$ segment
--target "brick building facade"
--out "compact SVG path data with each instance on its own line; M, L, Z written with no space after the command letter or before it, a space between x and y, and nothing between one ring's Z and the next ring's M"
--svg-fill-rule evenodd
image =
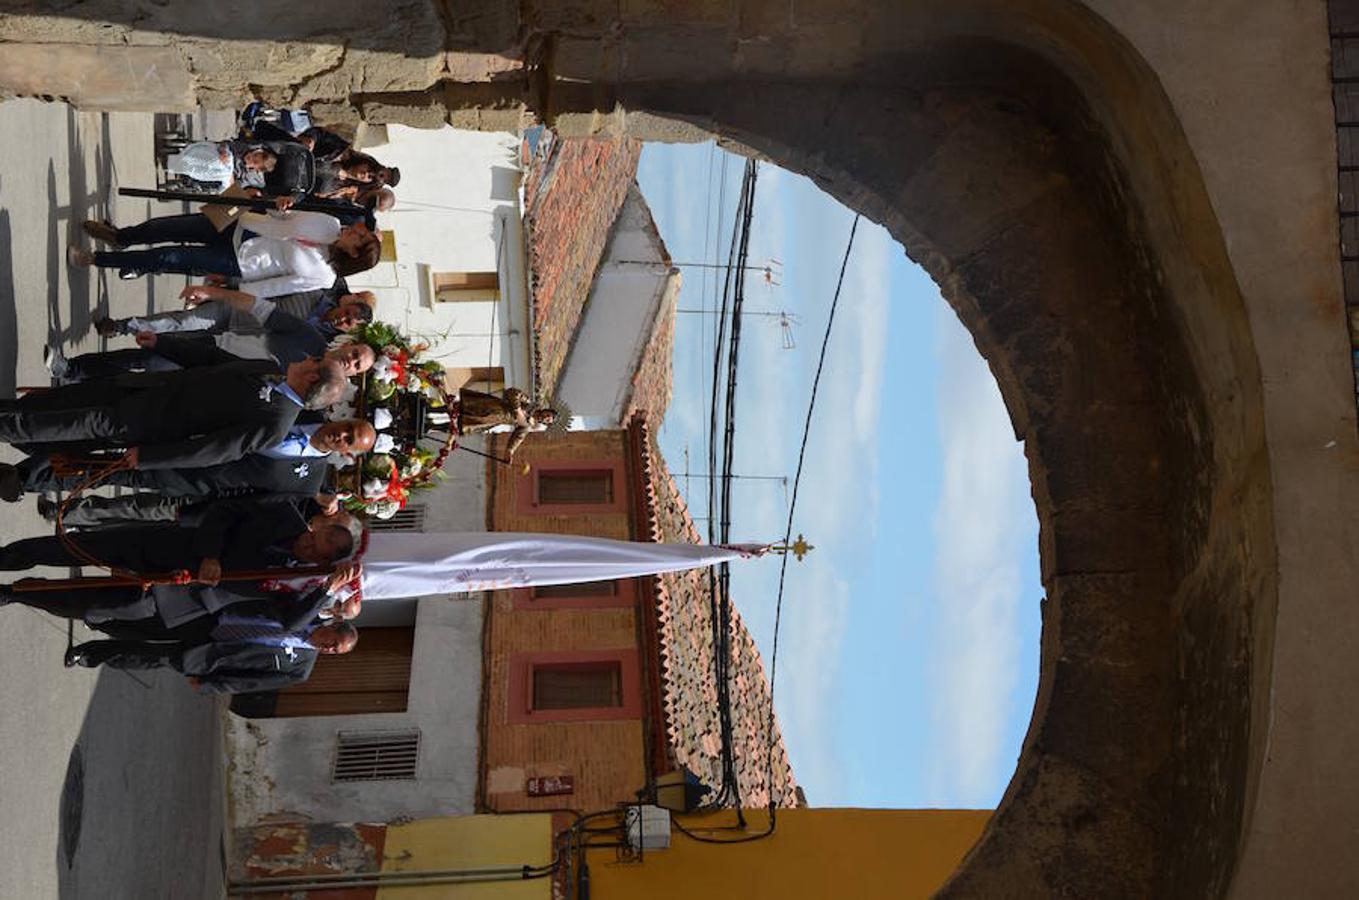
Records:
M657 776L685 765L715 789L721 782L721 745L714 674L710 598L704 573L689 572L593 585L492 592L485 608L478 809L499 812L569 808L584 811L603 809L631 800ZM622 430L530 436L511 467L497 466L488 472L488 528L498 531L541 531L649 541L696 542L696 531L641 415ZM777 725L771 722L768 689L753 641L736 614L731 621L730 695L734 724L733 749L740 795L748 805L796 803L796 789Z

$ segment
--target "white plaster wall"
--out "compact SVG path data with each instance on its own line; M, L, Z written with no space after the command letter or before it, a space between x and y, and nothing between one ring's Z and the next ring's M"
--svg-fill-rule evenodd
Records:
M448 458L442 471L443 476L432 489L414 492L410 503L425 506L425 532L486 531L486 459L468 452L455 450ZM484 449L484 438L470 437L459 442L478 450Z
M477 769L477 720L480 694L482 594L464 598L427 597L418 602L409 708L403 713L265 720L248 720L229 715L226 730L231 816L238 827L270 817L320 821L389 821L393 818L467 814L473 811ZM422 736L415 780L331 783L331 768L338 732L419 728Z
M611 426L618 426L631 385L631 378L639 362L661 302L673 302L673 291L667 292L668 286L678 287L679 272L670 265L642 196L634 185L624 203L595 279L572 347L559 380L558 393L576 415L605 418Z
M228 714L226 732L232 822L241 827L272 816L321 821L388 821L397 817L471 814L475 797L478 747L477 732L480 692L482 594L457 597L428 597L407 601L391 601L386 609L367 608L358 626L409 623L414 611L415 639L408 710L402 713L248 721ZM339 731L389 730L419 728L421 741L416 780L332 783L329 776ZM485 531L485 459L455 450L444 468L446 476L437 487L416 495L413 501L426 506L426 531Z
M347 280L352 287L371 290L378 296L377 318L401 326L407 333L425 338L432 345L428 355L450 367L505 366L507 385L527 386L530 364L527 340L527 296L519 194L518 137L501 133L461 131L447 126L439 129L417 129L394 124L387 127L387 141L364 148L385 164L401 168L395 209L378 215L379 228L394 232L398 258ZM501 275L498 301L436 302L428 288L430 272L473 272L496 271Z

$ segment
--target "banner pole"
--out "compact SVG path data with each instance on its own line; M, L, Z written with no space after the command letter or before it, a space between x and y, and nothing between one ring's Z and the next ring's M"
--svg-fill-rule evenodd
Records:
M267 212L276 208L272 198L264 197L259 198L213 194L205 194L187 191L157 190L127 187L118 189L119 196L237 207L247 207L256 212ZM356 205L320 200L308 200L295 203L290 209L302 211L333 213L353 213Z
M136 575L121 575L93 576L53 579L34 577L23 578L13 583L8 589L15 593L34 592L74 591L110 587L123 587L140 586L150 581L158 583L176 583L175 573L158 573L144 577ZM223 572L218 582L251 581L329 575L334 571L334 567L316 566ZM197 583L191 580L183 583Z

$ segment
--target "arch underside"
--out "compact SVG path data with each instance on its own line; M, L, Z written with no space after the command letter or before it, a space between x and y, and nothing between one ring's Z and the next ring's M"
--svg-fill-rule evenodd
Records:
M994 372L1027 455L1040 526L1044 600L1039 694L1015 776L983 837L943 892L947 896L1214 896L1226 892L1240 841L1250 759L1253 617L1272 604L1273 548L1258 373L1240 298L1187 148L1147 148L1155 163L1131 172L1128 133L1111 133L1090 97L1053 64L1020 47L959 39L892 60L874 80L636 82L619 89L623 107L686 120L810 176L845 203L883 223L939 283ZM599 105L571 97L569 88L555 97L562 107Z
M224 6L211 30L161 4L91 0L57 5L61 11L140 32L198 30L173 56L189 59L200 102L234 98L237 92L434 125L464 110L517 110L522 97L547 119L587 121L584 131L624 120L614 108L692 123L811 177L840 200L883 224L935 278L992 368L1029 459L1045 588L1039 695L1015 775L989 827L943 893L952 896L1215 896L1225 893L1236 860L1258 758L1252 756L1252 712L1260 721L1277 583L1269 461L1265 446L1259 365L1239 290L1199 168L1155 75L1128 44L1081 4L1052 0L956 0L950 4L857 0L825 4L827 28L801 31L845 53L794 54L773 40L732 41L723 24L688 24L706 4L673 4L680 25L630 29L614 21L635 4L586 0L377 0L376 5L343 0L323 18L304 8L264 7L254 18ZM500 54L512 43L525 66L467 85L439 67L445 48ZM240 82L299 61L308 65L305 84ZM263 65L246 56L251 41L292 39ZM0 11L52 14L52 4L13 0ZM121 46L130 39L101 26L89 40Z

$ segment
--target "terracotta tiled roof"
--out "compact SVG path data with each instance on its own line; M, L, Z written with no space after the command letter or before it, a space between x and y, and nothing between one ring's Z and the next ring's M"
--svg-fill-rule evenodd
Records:
M667 749L673 763L688 767L711 787L721 785L721 742L713 670L712 610L706 570L660 575L657 580L657 617ZM733 726L734 755L742 806L753 808L768 805L770 795L769 762L770 692L761 657L739 614L733 609L730 626L731 663L729 692ZM648 430L643 464L651 520L648 527L652 541L701 543L684 500ZM796 786L776 718L772 723L773 748L772 789L780 806L798 805Z
M551 397L614 222L634 180L641 149L640 142L630 139L556 139L548 153L531 166L525 189L525 215L535 336L535 380L541 396Z

